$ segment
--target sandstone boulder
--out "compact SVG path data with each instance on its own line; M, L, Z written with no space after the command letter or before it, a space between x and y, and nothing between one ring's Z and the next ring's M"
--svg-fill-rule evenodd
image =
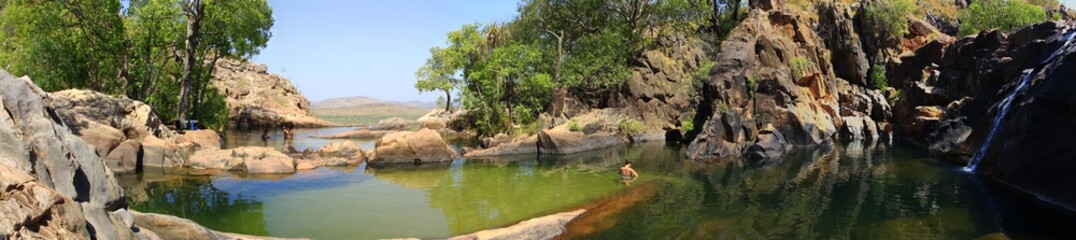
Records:
M82 130L89 129L110 128L119 132L127 138L139 139L143 136L151 135L161 138L170 138L176 133L169 129L153 112L149 105L142 102L122 97L114 97L103 93L86 90L71 89L50 93L46 100L48 105L54 109L56 114L76 135L85 136Z
M463 155L466 157L480 157L499 156L521 154L531 154L538 153L538 136L534 135L521 138L513 139L507 135L499 134L498 137L490 138L489 143L483 143L489 147L482 149L467 152Z
M396 130L394 131L406 130L412 128L420 127L423 123L417 121L396 117L385 119L379 121L376 125L368 127L371 130Z
M0 70L0 103L7 114L0 114L0 133L8 137L0 139L0 150L8 151L0 154L0 192L0 238L11 239L37 238L56 239L135 239L141 236L122 223L122 213L116 212L126 206L123 192L110 170L99 156L95 148L73 134L64 122L46 102L47 94L26 78L15 78L5 71Z
M250 173L291 173L295 171L295 159L287 155L272 148L264 147L240 147L231 149L218 149L200 150L194 153L186 163L185 166L196 169L219 169L233 171L242 171Z
M142 144L137 141L131 140L126 140L113 150L105 157L103 159L112 170L116 172L131 172L141 168L143 155Z
M185 142L189 142L194 144L199 149L221 149L221 139L217 132L212 130L194 130L184 132L182 140L177 140L177 144L181 144Z
M785 154L789 147L789 146L781 133L771 124L768 124L761 129L760 128L760 133L755 142L746 149L745 157L752 163L764 163L777 161Z
M449 146L436 131L428 129L422 129L414 132L400 132L388 134L377 141L376 144L374 156L369 160L369 164L377 165L407 163L415 164L420 163L445 162L454 160L458 157L458 153Z
M597 132L593 134L587 134L583 132L575 132L563 127L539 131L538 136L538 152L548 154L569 154L605 148L628 143L627 139L623 136L617 133L601 132Z

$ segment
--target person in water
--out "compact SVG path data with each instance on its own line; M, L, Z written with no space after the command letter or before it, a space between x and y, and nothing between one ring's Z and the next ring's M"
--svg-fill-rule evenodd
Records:
M625 161L625 165L621 168L620 169L620 174L623 180L633 180L639 177L638 173L631 167L633 162L629 161Z

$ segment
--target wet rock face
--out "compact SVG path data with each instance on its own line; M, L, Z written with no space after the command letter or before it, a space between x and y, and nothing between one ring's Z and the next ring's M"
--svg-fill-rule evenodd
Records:
M846 131L845 138L859 140L883 140L889 137L888 119L892 116L887 100L876 90L868 89L862 85L865 61L856 43L823 39L797 15L780 10L760 11L756 10L735 29L723 43L704 89L704 100L699 109L700 114L709 116L697 138L689 145L688 156L696 160L710 160L741 156L753 145L759 145L751 153L767 153L764 158L783 151L764 151L758 149L777 148L763 146L813 146L829 144L838 137L838 131ZM833 25L821 28L828 38L854 37L849 20L840 21L849 10L835 10L839 7L822 8L837 22ZM838 77L836 68L828 59L838 62L843 75L859 79L849 80ZM830 58L831 49L848 50ZM772 124L773 130L760 132L760 127ZM846 124L844 119L855 120L854 124Z
M333 124L312 115L309 100L299 93L293 84L287 79L275 74L268 73L266 65L257 65L250 62L232 59L220 59L216 64L216 69L213 73L212 83L222 95L226 96L226 102L230 108L229 119L230 128L248 129L260 127L269 127L284 123L289 123L298 127L312 127L333 126Z
M928 146L937 155L963 164L972 159L983 146L989 144L979 163L978 171L1013 186L1065 207L1076 210L1076 181L1071 177L1076 168L1076 141L1070 141L1076 130L1071 125L1076 116L1076 82L1072 81L1072 76L1076 76L1076 44L1071 44L1061 49L1056 58L1043 64L1064 42L1061 38L1074 26L1055 22L1048 22L1027 27L1007 35L996 32L983 32L976 36L962 39L946 47L940 58L920 57L937 61L925 63L906 62L904 68L912 69L916 66L929 66L919 70L921 79L909 77L900 80L912 87L903 91L902 101L896 105L902 133L908 140ZM1022 81L1021 73L1027 69L1035 69L1024 92L1012 95ZM1002 100L1011 95L1013 99L1004 118L995 121L1002 111ZM986 142L991 131L996 129L996 134L990 143ZM937 52L920 53L935 57Z
M116 181L111 170L106 167L94 147L72 133L55 109L49 107L45 99L47 95L27 78L16 78L0 69L0 103L5 111L0 114L0 173L0 183L3 187L0 194L0 238L11 238L84 239L93 236L99 239L130 239L138 237L129 224L122 221L126 212L122 210L126 205L122 190Z

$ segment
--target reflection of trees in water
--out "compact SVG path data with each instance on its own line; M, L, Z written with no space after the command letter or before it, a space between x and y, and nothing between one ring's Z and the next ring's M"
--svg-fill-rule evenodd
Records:
M449 229L456 234L466 233L497 226L509 225L531 218L560 211L566 208L583 204L614 193L623 188L617 181L616 175L573 170L558 170L540 166L535 160L521 160L510 162L501 162L492 164L475 161L462 166L463 170L444 174L443 178L437 186L429 190L431 207L442 209L449 222ZM545 174L550 171L559 171L555 174Z
M165 181L148 183L143 190L149 196L154 196L139 202L131 202L131 208L139 211L168 214L190 219L200 224L219 231L258 235L268 235L265 225L263 206L261 202L239 194L233 195L215 188L210 178L188 178L180 180Z
M849 145L793 152L780 163L766 166L749 166L732 161L694 167L705 168L695 175L701 180L695 183L678 178L669 178L665 188L649 201L613 217L623 222L612 230L587 237L606 239L633 237L707 239L719 238L740 239L849 239L908 238L942 239L975 237L975 227L965 206L953 206L959 203L970 201L958 181L947 179L940 167L929 165L934 161L923 155L897 155L881 146L869 145Z

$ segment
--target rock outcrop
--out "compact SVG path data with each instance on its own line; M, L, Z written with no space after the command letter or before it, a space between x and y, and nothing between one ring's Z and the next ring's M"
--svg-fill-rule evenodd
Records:
M246 61L231 59L220 59L216 64L216 68L213 74L212 83L220 93L226 97L226 102L230 108L229 119L229 127L244 129L263 127L270 127L280 124L289 123L297 127L316 127L333 126L334 124L316 117L311 113L309 100L299 93L295 86L288 80L276 74L268 74L266 65L258 65Z
M122 190L110 169L99 155L99 149L72 133L71 127L85 123L65 120L46 100L49 96L27 78L16 78L0 69L0 105L5 110L0 116L0 239L160 239L161 236L148 229L137 227L141 223L126 209L127 203ZM108 151L118 159L129 159L137 143L132 140L124 140Z
M386 135L377 141L373 156L369 160L368 164L375 165L400 164L412 164L427 163L446 162L451 161L459 157L459 154L446 143L438 132L428 129L422 129L412 132L397 132Z
M1048 22L1026 27L1010 34L988 31L961 39L947 46L943 43L932 43L933 47L924 47L913 56L906 56L898 68L907 73L896 76L903 86L900 102L896 104L896 120L906 141L926 146L936 155L951 159L959 163L968 163L977 171L1012 186L1076 211L1076 183L1071 176L1076 167L1076 142L1070 140L1076 133L1076 128L1071 127L1072 119L1076 119L1076 85L1071 76L1076 76L1076 64L1072 60L1076 55L1076 44L1070 41L1076 34L1076 25L1065 22Z
M889 105L878 90L871 90L863 85L864 64L859 46L853 41L826 41L816 32L823 32L829 38L856 37L851 31L847 17L849 9L834 2L837 6L821 7L821 11L830 11L824 17L833 18L827 24L834 24L813 29L797 14L778 8L764 11L756 9L737 27L732 31L722 45L703 90L705 100L699 106L699 113L709 118L701 128L701 132L688 148L689 157L696 160L711 160L742 156L752 145L762 143L771 146L814 146L830 144L843 129L848 139L875 140L888 138ZM759 128L771 123L774 129L763 132ZM777 153L781 151L764 151L752 150L753 153ZM762 138L762 134L780 136ZM844 120L850 120L853 124L846 124ZM842 50L833 53L830 49Z
M290 156L272 148L264 147L240 147L231 149L217 149L203 150L195 152L186 163L184 166L195 169L220 169L232 171L244 171L250 173L291 173L296 171L296 160Z
M179 134L166 127L145 103L121 97L115 97L97 92L84 90L65 90L48 94L46 102L49 107L55 110L55 115L78 136L94 147L96 151L115 172L125 172L134 171L144 166L159 167L181 167L187 156L199 149L220 149L221 137L211 130L188 131L183 134Z

